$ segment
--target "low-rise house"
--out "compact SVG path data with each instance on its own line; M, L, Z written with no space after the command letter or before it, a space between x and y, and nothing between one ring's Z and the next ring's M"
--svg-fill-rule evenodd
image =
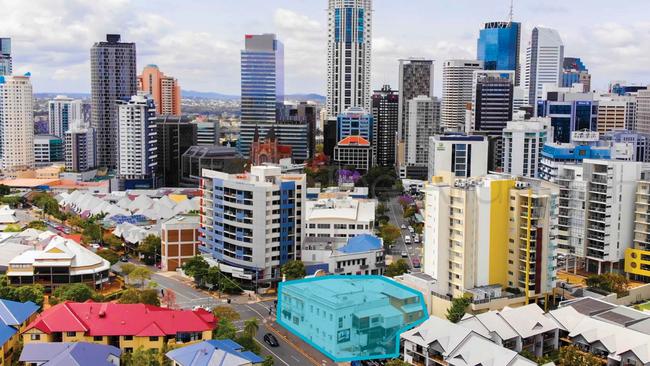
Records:
M162 350L164 345L185 344L210 339L217 320L211 313L203 309L191 310L176 310L141 304L127 304L84 302L85 303L65 302L44 311L23 332L23 344L45 342L76 342L83 341L114 346L125 352L131 352L138 348Z
M227 339L225 340L209 340L172 350L166 353L167 358L173 361L173 366L211 366L215 365L224 366L242 366L261 365L264 359L250 351L243 351L243 347L232 340Z
M475 331L499 345L517 352L527 351L538 357L557 349L559 344L559 327L545 316L543 311L537 304L530 304L525 306L514 308L507 307L500 311L492 311L475 315L467 315L458 323Z
M493 342L479 333L462 325L453 323L442 318L432 317L417 327L402 333L401 338L403 346L403 357L406 362L412 365L422 366L449 365L479 365L502 366L531 366L537 364L519 355L514 351L503 347Z
M30 301L22 303L3 299L0 299L0 342L1 346L0 357L0 365L10 365L15 358L14 351L19 338L20 333L24 330L28 323L35 318L39 307L38 305Z
M306 237L328 237L349 238L357 235L373 233L375 226L375 221L376 201L368 199L358 199L348 197L344 198L326 198L315 200L309 200L305 202L305 233Z
M26 251L9 261L9 267L6 273L11 285L42 284L48 292L56 287L72 283L85 283L92 287L98 288L109 281L109 275L110 263L90 250L71 239L67 239L50 232L43 232L39 237L39 243L35 249Z
M100 366L120 366L120 360L121 350L113 346L84 342L73 342L69 343L29 343L25 345L20 356L20 361L27 365L50 366L87 365Z
M360 275L382 275L385 267L385 258L384 254L383 241L374 235L362 234L346 240L342 238L322 237L306 237L302 250L302 259L306 266L307 274L310 275L319 270L334 274L347 275L355 274Z

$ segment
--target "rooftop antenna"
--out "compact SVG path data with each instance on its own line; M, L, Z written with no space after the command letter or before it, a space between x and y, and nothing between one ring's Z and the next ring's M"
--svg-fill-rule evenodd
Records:
M509 19L509 23L510 25L513 21L514 11L514 0L511 0L510 2Z

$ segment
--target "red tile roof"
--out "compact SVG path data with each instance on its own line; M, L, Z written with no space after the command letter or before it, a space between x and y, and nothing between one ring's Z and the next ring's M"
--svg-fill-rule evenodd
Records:
M360 136L348 136L340 141L338 144L341 145L370 145L369 141L364 138Z
M203 309L193 310L176 310L141 304L126 304L86 302L82 303L64 302L53 307L43 312L28 326L27 330L35 328L49 334L55 332L79 331L84 332L89 336L129 335L136 336L156 336L175 335L180 332L200 332L213 329L216 325L216 318L210 313Z

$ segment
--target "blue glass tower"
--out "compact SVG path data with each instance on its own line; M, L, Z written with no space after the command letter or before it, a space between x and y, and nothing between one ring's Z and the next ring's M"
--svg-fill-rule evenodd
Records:
M484 68L487 70L511 70L515 71L515 85L519 85L520 76L519 55L520 42L521 24L517 22L490 22L485 24L484 29L480 30L480 35L477 41L477 59L484 61Z
M283 45L274 34L263 34L261 35L245 35L245 49L241 51L241 114L240 137L238 145L239 152L245 157L249 157L251 145L256 125L271 125L275 123L278 106L284 102L284 54Z
M349 136L360 136L371 142L371 145L374 146L373 125L373 115L366 113L364 109L356 107L352 107L337 116L337 142Z

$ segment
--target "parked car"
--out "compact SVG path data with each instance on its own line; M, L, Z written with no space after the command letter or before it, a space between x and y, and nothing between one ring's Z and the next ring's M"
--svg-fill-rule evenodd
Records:
M407 235L407 236L404 237L404 240L405 244L411 244L411 237Z
M402 258L406 258L408 257L408 253L406 251L402 251L404 252L401 252L401 256Z
M403 229L403 230L407 228L405 224L401 224L401 229Z
M100 249L101 247L101 245L97 243L91 243L90 246L91 248L96 249Z
M128 262L128 257L126 256L122 256L120 259L121 262Z
M276 338L272 334L268 333L266 333L263 338L264 342L268 344L269 346L274 347L278 347L279 345L279 343Z
M411 226L409 226L408 229L410 233L414 233L414 228Z

